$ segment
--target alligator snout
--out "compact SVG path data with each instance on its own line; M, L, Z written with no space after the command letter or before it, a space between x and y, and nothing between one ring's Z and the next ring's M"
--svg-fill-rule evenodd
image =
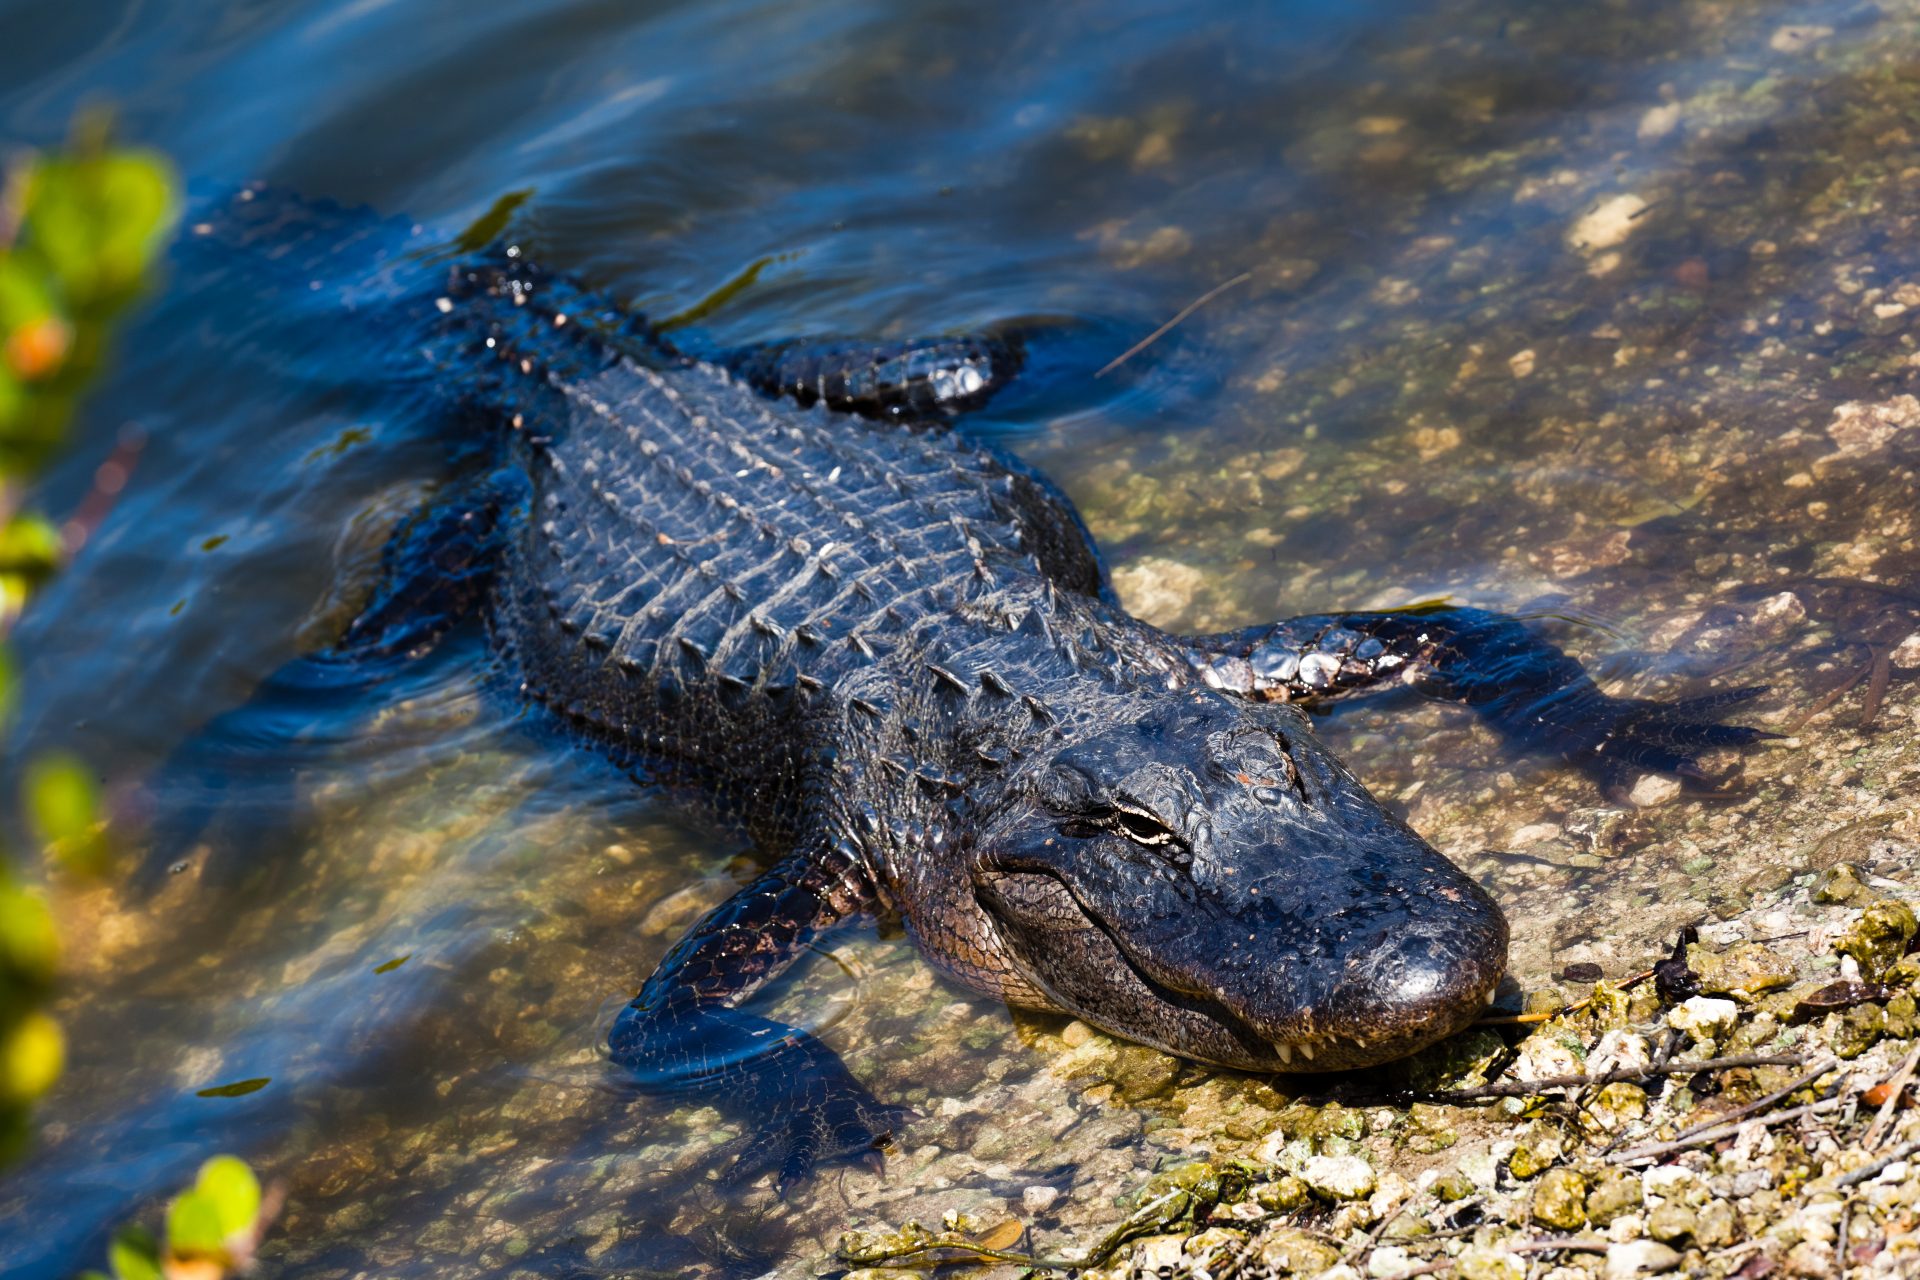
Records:
M1441 878L1429 894L1416 895L1413 906L1398 902L1369 928L1346 940L1338 974L1329 987L1303 1005L1297 1022L1305 1024L1293 1046L1298 1056L1291 1066L1322 1070L1370 1066L1400 1057L1464 1028L1484 1010L1505 969L1509 929L1497 906L1473 883L1461 875L1457 884ZM1284 1064L1289 1056L1284 1038L1276 1043Z

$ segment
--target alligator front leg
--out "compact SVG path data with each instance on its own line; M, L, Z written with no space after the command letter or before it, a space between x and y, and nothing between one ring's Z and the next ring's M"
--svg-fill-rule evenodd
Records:
M1213 686L1261 699L1317 702L1394 680L1431 697L1468 704L1509 740L1522 747L1559 756L1588 769L1609 793L1618 793L1638 770L1657 770L1696 779L1706 778L1696 753L1720 746L1742 746L1777 735L1752 727L1719 723L1721 714L1765 691L1763 687L1745 687L1674 702L1613 697L1601 692L1578 662L1510 616L1472 608L1435 606L1398 611L1306 616L1229 633L1185 639L1189 658Z
M771 1169L780 1195L824 1163L875 1160L909 1112L877 1101L826 1046L810 1035L738 1007L791 965L821 929L871 907L871 892L859 867L846 854L830 852L822 856L796 855L782 862L707 915L666 957L609 1032L612 1055L649 1093L690 1093L710 1101L746 1126L723 1181L740 1185Z

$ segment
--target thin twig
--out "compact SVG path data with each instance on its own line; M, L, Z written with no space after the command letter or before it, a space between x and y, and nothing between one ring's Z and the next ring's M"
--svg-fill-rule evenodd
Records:
M1873 664L1871 659L1838 685L1813 703L1801 715L1784 727L1785 734L1789 736L1799 731L1815 717L1835 704L1872 672Z
M1612 1083L1645 1080L1660 1076L1677 1075L1754 1066L1802 1066L1806 1056L1795 1054L1739 1055L1712 1059L1648 1065L1644 1067L1621 1068L1596 1075L1574 1075L1492 1084L1466 1089L1413 1095L1425 1101L1448 1103L1510 1097L1524 1097L1547 1090L1607 1085Z
M1386 1280L1412 1280L1416 1277L1432 1275L1449 1269L1457 1265L1454 1258L1441 1258L1395 1274Z
M1230 289L1251 279L1252 272L1243 272L1213 287L1185 306L1169 320L1097 371L1094 376L1098 378L1103 377L1159 339L1203 306Z
M1804 1074L1782 1088L1730 1112L1701 1122L1686 1129L1675 1135L1675 1141L1686 1139L1710 1129L1738 1121L1765 1109L1815 1080L1838 1065L1838 1059L1828 1056L1821 1059Z
M1889 1092L1863 1140L1863 1147L1869 1151L1876 1149L1883 1138L1920 1061L1920 1041L1917 1041L1887 1083Z
M1525 1254L1567 1251L1605 1254L1609 1248L1609 1242L1567 1237L1522 1242L1502 1246L1512 1253Z
M1892 1164L1907 1158L1920 1151L1920 1138L1904 1144L1886 1155L1841 1177L1835 1184L1835 1188L1842 1189L1856 1185L1878 1174Z
M1759 1123L1770 1126L1808 1115L1817 1114L1838 1109L1850 1100L1846 1097L1834 1097L1773 1114L1757 1120L1751 1119L1722 1124L1699 1132L1690 1137L1631 1149L1620 1153L1611 1159L1609 1163L1622 1163L1653 1159L1732 1136L1745 1124Z
M1891 674L1890 649L1884 646L1870 646L1872 657L1868 687L1863 700L1860 727L1870 727L1876 717L1890 686Z
M1412 1196L1402 1201L1391 1213L1384 1215L1362 1242L1345 1250L1338 1260L1339 1263L1349 1263L1358 1258L1363 1259L1370 1255L1388 1228L1401 1217L1412 1202Z

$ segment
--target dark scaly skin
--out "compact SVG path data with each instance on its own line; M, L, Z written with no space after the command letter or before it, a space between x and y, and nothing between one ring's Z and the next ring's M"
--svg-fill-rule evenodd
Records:
M898 1124L818 1041L742 1008L832 923L877 907L899 915L923 955L959 982L1019 1007L1070 1012L1119 1035L1212 1063L1260 1072L1358 1068L1408 1053L1471 1022L1503 973L1508 926L1487 894L1380 806L1279 699L1325 696L1417 671L1426 692L1475 704L1497 724L1570 756L1628 758L1623 744L1699 740L1688 716L1599 696L1575 663L1510 620L1471 611L1298 620L1219 637L1174 637L1126 614L1077 513L1043 476L942 426L867 426L827 405L905 419L918 402L890 375L816 384L812 410L765 398L723 369L685 357L574 283L538 271L510 249L455 266L439 288L401 293L391 304L423 332L435 382L464 407L503 423L501 456L469 513L426 515L404 535L389 585L332 659L418 649L470 595L483 593L494 639L532 698L612 757L739 820L774 857L773 869L703 920L665 959L610 1034L614 1058L648 1089L702 1093L747 1122L734 1174L772 1170L783 1188L823 1161L863 1158ZM1325 661L1298 656L1328 642L1338 680L1317 680ZM898 369L898 346L873 359Z

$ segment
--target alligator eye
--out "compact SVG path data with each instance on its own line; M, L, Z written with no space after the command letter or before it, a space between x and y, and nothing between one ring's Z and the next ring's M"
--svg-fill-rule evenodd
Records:
M1175 842L1176 834L1151 814L1129 809L1114 809L1110 820L1114 829L1137 843L1148 846L1156 846Z

